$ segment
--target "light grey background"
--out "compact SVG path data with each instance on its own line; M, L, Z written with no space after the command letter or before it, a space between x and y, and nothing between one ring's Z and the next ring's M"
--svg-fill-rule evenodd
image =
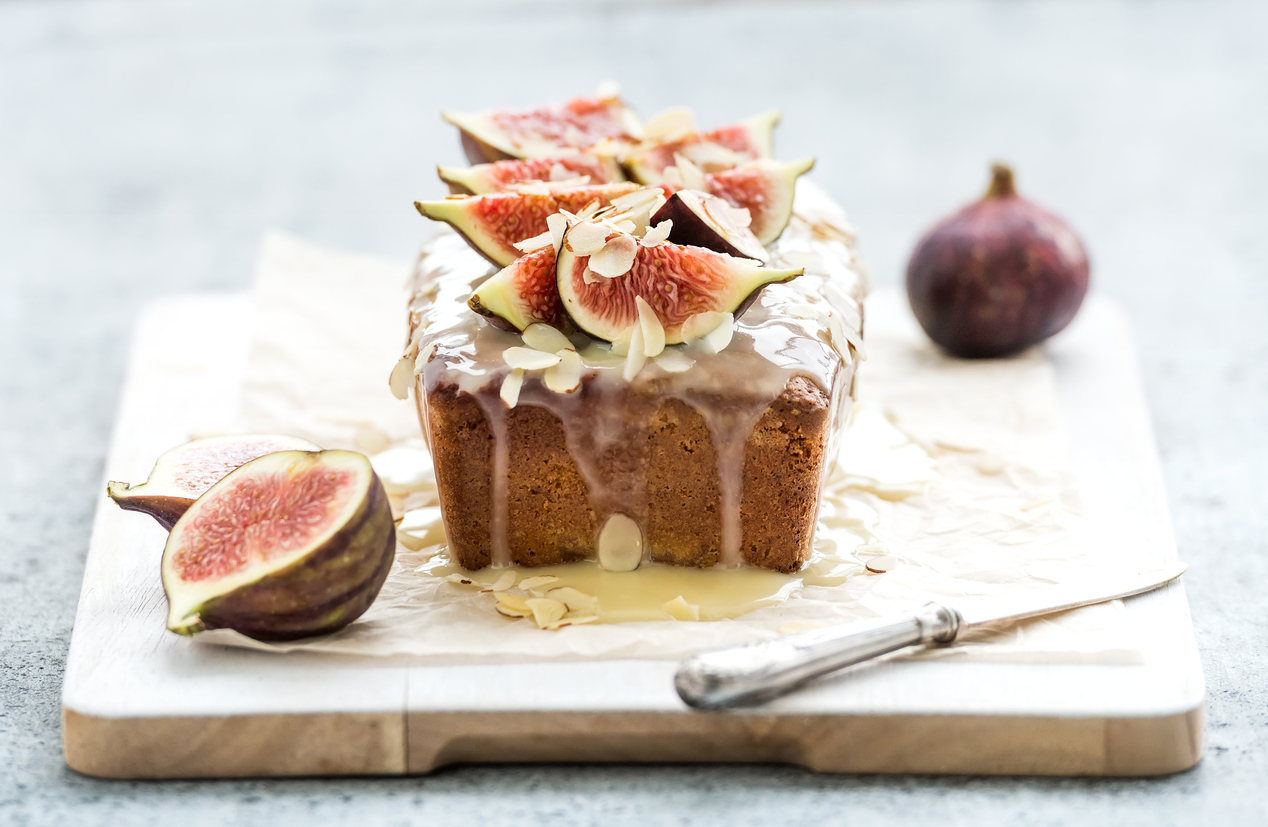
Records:
M1268 490L1268 47L1268 5L1224 3L828 2L394 2L0 2L0 810L0 821L16 824L549 823L553 824L804 823L1077 824L1240 823L1268 820ZM978 194L994 157L1015 163L1022 191L1072 220L1091 250L1095 288L1122 301L1135 327L1188 586L1209 689L1206 759L1196 770L1172 778L1138 781L826 777L786 767L494 767L450 769L422 779L112 783L76 776L61 764L58 695L93 511L132 325L147 299L177 292L247 288L262 232L275 226L327 245L408 258L427 232L410 201L440 192L431 167L460 159L455 136L436 116L440 108L518 105L588 93L602 78L616 78L645 115L678 102L694 106L702 123L715 126L776 104L786 113L776 144L780 157L818 156L814 177L853 212L878 283L897 284L916 236L939 215Z

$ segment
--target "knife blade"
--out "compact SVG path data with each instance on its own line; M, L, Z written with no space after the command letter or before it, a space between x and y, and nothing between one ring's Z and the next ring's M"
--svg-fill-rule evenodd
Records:
M686 704L699 709L720 709L769 701L823 675L900 649L950 644L969 631L983 630L1031 618L1145 593L1177 580L1188 567L1179 562L1146 572L1109 574L1092 584L1059 584L967 603L962 610L940 603L929 603L913 614L784 636L772 640L700 653L682 662L675 675L675 689Z

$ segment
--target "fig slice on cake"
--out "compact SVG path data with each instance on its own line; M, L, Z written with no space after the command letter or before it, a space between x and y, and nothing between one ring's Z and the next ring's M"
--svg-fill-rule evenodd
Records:
M585 221L574 224L565 234L556 265L558 291L565 308L578 327L595 338L615 342L640 323L639 300L651 308L663 329L664 345L683 343L682 325L691 317L707 312L732 313L737 319L756 299L761 290L768 284L788 281L802 274L804 269L779 269L762 266L757 262L696 247L673 244L651 237L655 227L643 238L615 230L606 233L604 225ZM599 229L580 230L588 225Z
M556 253L552 245L522 256L482 283L473 293L467 305L496 328L520 333L533 323L547 324L558 330L568 332L574 328L565 311L556 286Z
M746 160L771 157L773 144L773 131L780 118L779 110L771 110L730 125L706 132L693 132L664 141L644 143L628 152L621 162L630 179L646 184L663 184L665 169L676 164L676 157L684 157L705 172L712 172L730 168Z
M170 449L158 458L146 482L137 485L116 481L107 483L107 493L121 508L148 514L168 531L199 496L230 472L244 464L261 456L280 451L321 451L320 447L306 440L291 436L271 434L246 434L213 437L194 440Z
M782 162L769 159L759 159L741 164L734 168L704 175L706 187L711 194L722 198L735 207L749 210L751 218L749 229L762 245L769 245L779 238L791 220L797 179L814 167L815 159L805 159L793 162Z
M639 119L617 95L592 98L577 98L565 104L521 111L491 110L473 113L443 112L443 118L460 129L463 148L471 163L479 164L513 158L536 158L556 156L568 151L580 151L602 142L619 147L632 144L641 130Z
M695 246L737 257L766 261L768 257L766 249L748 227L752 218L747 210L736 208L723 199L694 190L679 190L651 217L651 224L656 225L663 221L673 222L667 240L675 244Z
M500 268L509 265L523 253L513 245L548 231L547 218L561 210L577 213L593 201L604 207L613 199L638 189L635 183L621 183L563 188L552 188L545 182L534 182L506 191L466 197L452 197L437 201L415 202L416 209L425 217L447 223L466 239L473 249Z
M357 452L333 451L285 451L267 454L237 468L207 490L173 526L162 556L162 581L169 605L168 628L182 635L210 629L229 628L263 641L291 639L334 631L360 616L375 599L395 559L395 530L388 498L368 459Z
M618 164L613 158L583 153L555 157L524 160L513 159L461 168L457 167L438 167L438 175L449 187L452 193L461 195L472 194L477 195L506 190L513 185L532 181L565 182L587 177L590 185L623 182L625 178Z

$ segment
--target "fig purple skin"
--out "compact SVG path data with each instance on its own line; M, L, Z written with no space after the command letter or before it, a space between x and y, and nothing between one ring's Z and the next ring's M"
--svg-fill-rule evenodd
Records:
M1000 357L1015 354L1061 331L1074 318L1086 294L1089 281L1089 262L1081 241L1064 221L1016 194L1010 168L996 164L987 195L936 225L918 243L907 269L906 286L913 313L931 339L953 355L968 358Z

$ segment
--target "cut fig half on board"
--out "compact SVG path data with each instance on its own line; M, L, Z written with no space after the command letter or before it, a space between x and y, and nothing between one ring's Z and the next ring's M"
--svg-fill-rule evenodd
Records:
M763 261L769 257L765 248L748 228L751 220L748 210L737 209L723 199L693 190L682 190L675 193L651 218L652 225L665 221L673 222L667 240L676 244L700 247L733 256Z
M612 343L621 339L651 311L660 325L665 346L684 342L682 326L691 317L704 313L730 313L737 318L751 305L766 285L790 280L802 274L804 269L776 269L762 266L757 262L693 247L657 241L650 246L631 234L580 229L595 224L581 221L568 229L558 256L556 270L559 295L570 317L586 333ZM649 308L640 315L640 302Z
M706 173L730 168L747 160L771 157L773 144L773 131L781 115L776 109L749 118L737 123L707 132L684 135L667 141L643 144L633 149L622 158L622 165L630 179L645 184L659 184L665 181L664 171L677 163L677 158L684 158Z
M514 245L548 231L547 218L561 210L577 213L593 201L604 207L615 198L636 190L638 186L632 183L613 184L553 189L543 183L541 190L527 187L510 191L466 197L454 197L437 201L415 202L416 209L425 217L447 223L466 239L473 248L488 260L500 267L506 267L523 253Z
M268 434L248 434L213 437L195 440L171 449L159 457L146 482L135 485L111 480L107 485L107 493L121 508L149 514L168 531L197 498L231 471L258 457L279 451L321 451L320 446L294 436Z
M706 186L710 193L725 200L735 207L749 210L751 218L750 230L764 246L771 244L783 233L792 217L795 191L798 178L813 168L815 160L811 158L792 162L782 162L769 159L762 159L746 162L731 169L704 175Z
M593 98L578 98L559 106L550 106L524 111L490 110L473 113L443 112L444 119L460 129L464 151L471 163L478 164L514 158L543 158L583 150L601 142L616 148L632 144L641 132L641 123L631 109L617 95Z
M549 158L525 160L508 160L462 168L454 167L438 167L438 174L454 194L483 194L502 191L514 185L532 181L542 181L552 183L575 181L585 177L591 185L622 182L626 179L614 158L581 153Z
M360 616L375 599L394 560L395 532L388 496L366 457L350 451L285 451L262 456L229 473L194 503L173 527L162 556L162 580L169 604L168 629L186 635L209 629L229 628L260 640L291 639L334 631Z

